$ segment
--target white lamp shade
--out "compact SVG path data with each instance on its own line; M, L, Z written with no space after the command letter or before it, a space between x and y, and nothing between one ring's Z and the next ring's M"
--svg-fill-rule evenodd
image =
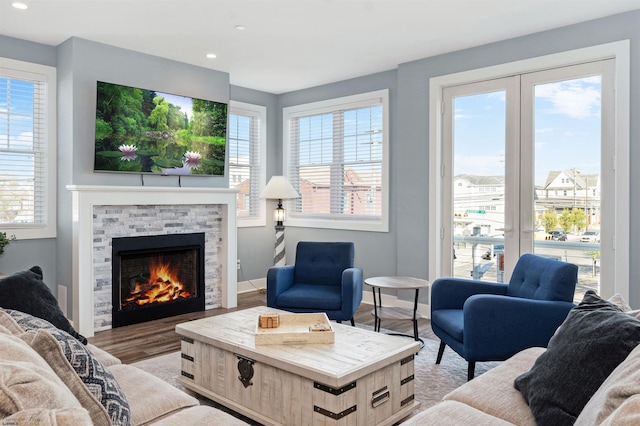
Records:
M272 199L292 199L300 197L298 193L284 176L272 176L268 183L264 189L261 194L261 198Z

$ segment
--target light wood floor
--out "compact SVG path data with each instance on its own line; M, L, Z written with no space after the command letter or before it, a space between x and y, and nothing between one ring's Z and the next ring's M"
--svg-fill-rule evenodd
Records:
M119 358L122 362L127 364L164 354L180 350L180 338L175 332L175 324L257 306L266 305L266 294L257 291L238 294L238 307L231 309L220 308L194 313L186 314L158 320L97 332L94 337L88 338L89 342ZM382 328L405 334L413 334L412 321L400 320L382 320ZM362 323L373 327L372 305L362 303L354 318L357 326ZM421 319L418 323L421 338L434 338L428 319Z

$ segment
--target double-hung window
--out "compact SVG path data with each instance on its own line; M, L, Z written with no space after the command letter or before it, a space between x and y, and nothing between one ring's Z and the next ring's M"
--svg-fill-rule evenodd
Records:
M228 133L229 137L229 187L239 189L237 204L237 226L264 226L266 222L265 217L265 201L259 197L265 184L266 166L265 148L266 144L266 107L231 101L230 108Z
M55 127L56 79L55 68L41 65L0 58L0 230L15 235L18 239L55 237L56 227L56 193L56 132Z
M295 226L388 232L388 89L368 93L285 108L283 112L285 141L284 164L285 174L301 197L291 201L288 211L287 226Z

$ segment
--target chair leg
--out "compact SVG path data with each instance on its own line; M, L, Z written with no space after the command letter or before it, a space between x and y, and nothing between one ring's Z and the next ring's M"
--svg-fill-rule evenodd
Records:
M473 379L474 378L475 370L475 362L469 362L468 365L468 376L467 380L469 381Z
M446 344L442 341L441 340L437 356L436 363L436 364L440 364Z
M353 317L350 319L350 321L352 326L355 327L355 321Z

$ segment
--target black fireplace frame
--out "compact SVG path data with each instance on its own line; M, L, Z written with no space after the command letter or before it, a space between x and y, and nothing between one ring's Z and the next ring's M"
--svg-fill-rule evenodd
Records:
M203 311L205 307L205 233L187 233L183 234L173 234L112 238L112 328L120 327L182 314ZM130 310L120 310L120 257L132 254L156 253L164 251L197 249L197 271L196 297L145 306Z

